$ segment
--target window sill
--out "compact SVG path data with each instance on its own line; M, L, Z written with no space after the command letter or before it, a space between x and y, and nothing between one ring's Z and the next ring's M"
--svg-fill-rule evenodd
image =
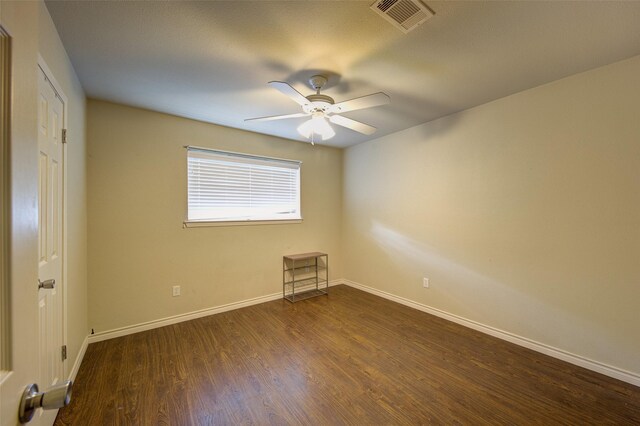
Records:
M183 221L183 228L213 227L236 226L266 225L300 224L304 221L301 219L289 219L285 220L257 220L235 221Z

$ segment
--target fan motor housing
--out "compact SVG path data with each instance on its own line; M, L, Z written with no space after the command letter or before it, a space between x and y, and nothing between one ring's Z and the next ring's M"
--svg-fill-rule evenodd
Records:
M306 97L310 103L303 106L303 110L307 113L320 112L326 112L330 106L334 104L334 100L330 97L325 95L319 94L313 94Z

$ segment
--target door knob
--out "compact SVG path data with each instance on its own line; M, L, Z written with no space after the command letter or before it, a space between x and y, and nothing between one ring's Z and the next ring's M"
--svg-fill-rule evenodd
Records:
M19 422L26 423L32 419L34 413L37 408L50 409L57 409L68 405L71 399L72 385L72 381L66 381L61 384L52 387L45 392L40 392L36 383L27 386L24 391L19 406Z
M53 289L55 286L55 279L49 279L44 281L40 281L38 278L38 289L43 289L41 288L48 289Z

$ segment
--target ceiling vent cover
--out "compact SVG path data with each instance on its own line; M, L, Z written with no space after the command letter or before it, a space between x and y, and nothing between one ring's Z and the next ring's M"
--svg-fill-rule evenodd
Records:
M415 28L434 15L434 12L425 5L419 0L378 0L370 6L371 9L390 22L404 33L407 33Z

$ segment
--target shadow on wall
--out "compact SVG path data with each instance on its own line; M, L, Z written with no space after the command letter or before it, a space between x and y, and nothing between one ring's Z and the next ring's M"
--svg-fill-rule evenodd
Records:
M432 281L430 291L434 299L438 300L437 305L426 305L454 314L521 336L549 336L549 326L553 329L556 342L543 342L562 349L563 336L569 336L582 342L581 346L586 345L606 352L611 347L625 347L625 342L616 341L614 336L596 323L569 314L566 310L562 310L536 299L531 296L455 261L424 242L415 240L375 220L371 225L369 235L376 244L400 270L412 270L430 277Z

